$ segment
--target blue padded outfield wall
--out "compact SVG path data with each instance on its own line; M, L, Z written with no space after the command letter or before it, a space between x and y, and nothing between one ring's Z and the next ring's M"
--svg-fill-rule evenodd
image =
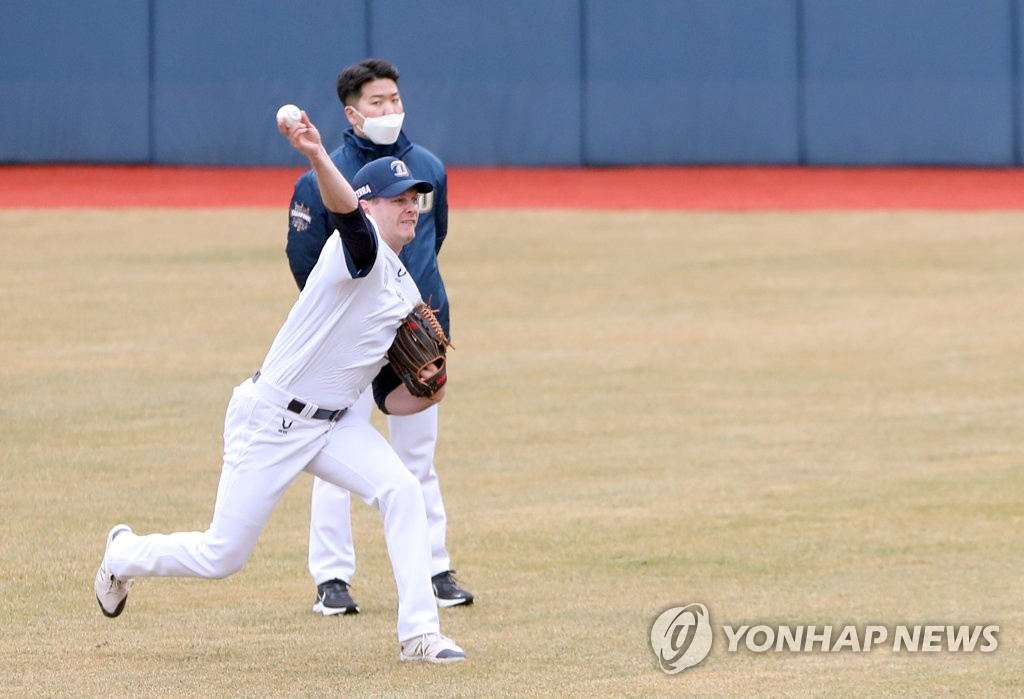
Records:
M1 0L0 5L0 163L56 162L300 166L304 162L277 134L273 119L279 105L291 101L307 109L332 148L346 124L334 91L338 69L368 56L384 56L400 67L407 133L454 166L590 166L646 164L749 164L1021 166L1024 0L502 0L93 0Z

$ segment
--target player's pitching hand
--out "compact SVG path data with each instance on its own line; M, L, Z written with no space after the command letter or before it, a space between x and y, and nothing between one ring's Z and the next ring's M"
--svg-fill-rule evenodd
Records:
M283 121L277 122L279 132L286 138L296 150L308 157L313 157L323 148L320 134L309 118L305 111L301 111L301 118L290 127Z

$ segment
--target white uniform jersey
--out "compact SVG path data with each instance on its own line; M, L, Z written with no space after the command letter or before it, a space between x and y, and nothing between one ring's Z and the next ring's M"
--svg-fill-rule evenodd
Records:
M331 409L350 408L386 363L386 356L401 322L421 298L417 287L396 253L381 241L375 225L369 218L378 241L376 259L366 277L354 278L349 270L340 235L335 230L325 245L308 281L269 350L261 368L260 380L273 384L297 399Z

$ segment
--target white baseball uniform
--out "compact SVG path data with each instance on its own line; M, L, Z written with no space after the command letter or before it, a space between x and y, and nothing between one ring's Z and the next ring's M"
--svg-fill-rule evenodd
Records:
M224 461L212 521L206 532L140 535L125 532L111 542L106 558L110 573L120 578L188 576L220 579L240 570L251 553L272 510L291 482L303 471L348 490L381 510L389 555L398 591L398 635L400 642L427 633L439 633L439 619L431 582L430 546L421 486L384 438L358 413L350 410L338 419L316 419L316 414L352 406L383 365L398 326L421 296L396 254L380 240L374 225L378 243L373 266L365 277L353 278L338 232L330 237L307 283L275 339L257 376L236 386L228 406L224 431Z

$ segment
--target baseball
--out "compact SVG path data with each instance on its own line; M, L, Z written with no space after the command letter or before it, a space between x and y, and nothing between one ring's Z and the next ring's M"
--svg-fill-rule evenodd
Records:
M279 123L283 123L289 128L299 121L301 118L301 112L299 108L292 104L285 104L278 110L276 119Z

